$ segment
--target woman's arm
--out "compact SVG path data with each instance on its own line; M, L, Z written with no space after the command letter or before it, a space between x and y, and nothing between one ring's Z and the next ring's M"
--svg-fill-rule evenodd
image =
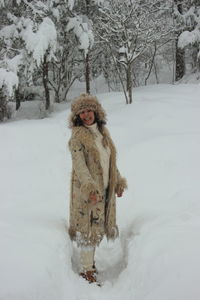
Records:
M115 189L115 191L118 197L121 197L123 195L124 189L127 189L127 182L125 178L121 176L121 175L118 169L116 169L117 183Z

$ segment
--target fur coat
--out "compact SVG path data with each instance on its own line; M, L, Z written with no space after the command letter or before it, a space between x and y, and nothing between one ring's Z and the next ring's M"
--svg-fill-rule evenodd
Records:
M81 246L98 245L105 234L108 239L115 239L118 235L118 228L116 224L116 192L121 188L126 188L126 180L121 177L116 165L116 152L115 147L107 129L104 125L100 133L103 135L103 144L110 148L109 184L107 191L104 190L103 179L103 172L100 160L100 155L94 141L93 133L86 127L82 126L72 126L72 135L69 142L69 147L71 152L72 158L71 196L70 203L70 219L69 234L72 240L74 240ZM94 205L88 201L89 195L92 192L96 192L99 198L98 204Z

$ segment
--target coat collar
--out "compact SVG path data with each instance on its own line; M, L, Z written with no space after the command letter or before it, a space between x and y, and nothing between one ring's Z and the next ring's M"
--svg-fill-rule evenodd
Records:
M95 144L93 138L92 133L89 129L89 128L82 126L76 126L78 127L73 127L72 131L72 135L73 137L78 139L83 145L89 148L93 148Z
M78 139L84 146L88 148L92 148L97 150L96 145L95 145L92 131L88 128L83 126L72 127L72 135L73 137ZM111 156L114 157L115 160L116 156L116 150L113 142L110 136L109 132L105 126L103 126L101 134L103 135L103 143L109 147L111 151Z

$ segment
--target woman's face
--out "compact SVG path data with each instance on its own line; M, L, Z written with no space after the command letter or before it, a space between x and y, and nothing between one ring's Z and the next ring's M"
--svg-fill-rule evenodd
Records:
M82 111L79 115L84 125L90 126L91 125L95 122L95 116L93 111L89 110L86 110Z

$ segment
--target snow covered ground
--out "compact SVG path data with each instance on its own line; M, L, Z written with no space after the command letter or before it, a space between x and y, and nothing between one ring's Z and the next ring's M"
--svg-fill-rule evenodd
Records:
M96 263L99 270L99 276L105 281L102 288L88 284L73 271L75 267L71 262L72 252L77 253L77 249L71 243L66 232L67 228L71 158L67 147L70 131L67 127L68 110L67 106L63 111L52 114L49 118L41 120L18 120L0 124L0 198L0 300L119 300L196 300L200 298L200 164L200 85L189 84L164 85L141 87L134 90L134 104L126 105L122 93L98 94L99 98L108 113L108 127L118 149L118 166L121 172L128 180L129 188L122 199L117 200L117 214L120 231L120 238L112 244L104 240L96 252Z

